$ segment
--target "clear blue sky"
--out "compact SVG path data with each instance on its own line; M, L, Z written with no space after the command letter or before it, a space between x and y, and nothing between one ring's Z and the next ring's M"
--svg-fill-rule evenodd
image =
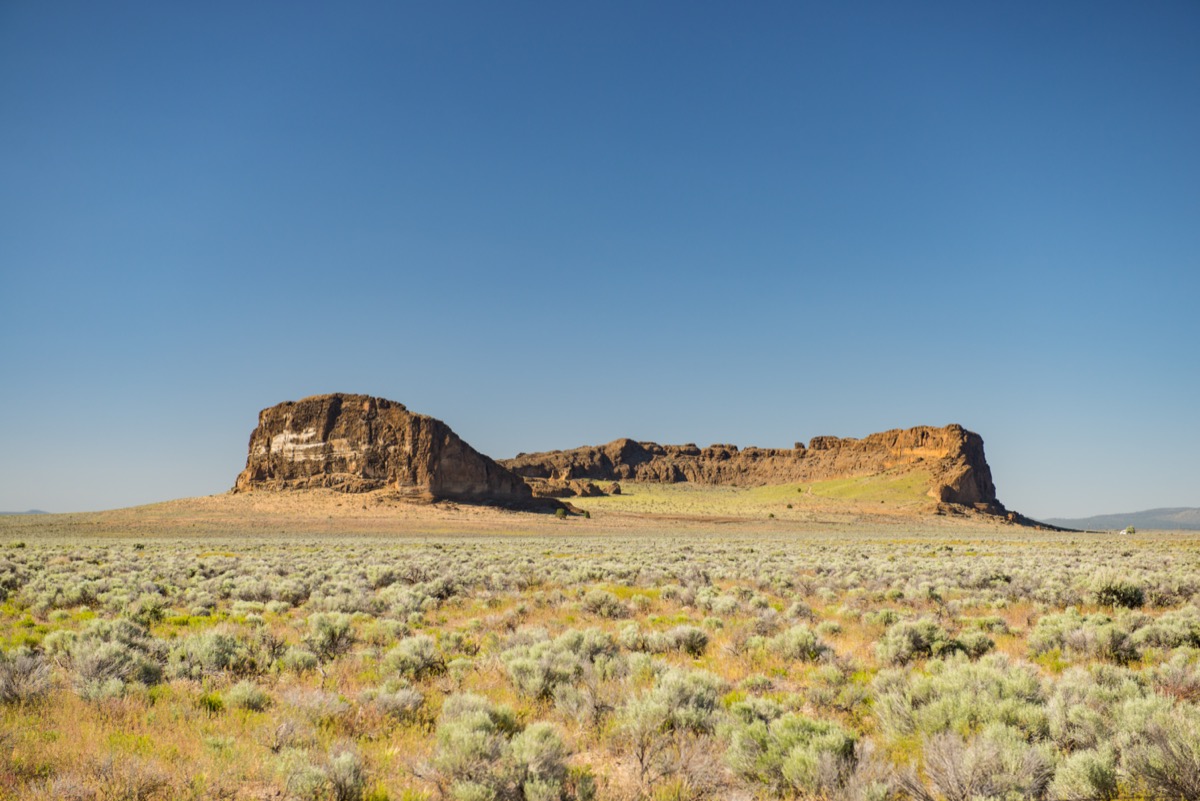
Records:
M857 436L888 428L959 422L983 435L1002 501L1033 516L1077 515L1200 503L1200 9L1196 2L920 3L163 3L24 2L0 6L0 509L89 510L222 491L234 483L259 408L320 391L377 393L445 420L478 449L493 456L631 438L783 447L818 434Z

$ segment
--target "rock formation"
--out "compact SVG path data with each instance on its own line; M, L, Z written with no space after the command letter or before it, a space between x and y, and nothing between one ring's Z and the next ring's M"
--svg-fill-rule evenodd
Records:
M521 506L533 498L529 486L517 475L470 447L440 420L408 411L403 404L364 395L328 394L282 403L261 411L257 428L251 434L246 469L237 477L234 492L262 489L303 489L326 488L349 492L389 489L415 499L479 502Z
M928 494L939 502L973 507L995 513L1003 513L984 454L982 437L956 424L940 428L922 426L906 430L898 429L871 435L862 439L823 436L813 437L807 448L800 442L791 449L768 449L719 444L700 449L695 445L669 445L620 439L606 445L523 455L500 463L529 480L567 484L581 480L606 482L624 480L755 486L865 476L899 468L923 469L932 477Z

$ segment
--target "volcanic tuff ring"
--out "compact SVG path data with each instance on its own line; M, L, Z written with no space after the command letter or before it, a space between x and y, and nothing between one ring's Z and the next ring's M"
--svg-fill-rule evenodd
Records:
M474 450L441 421L408 411L402 403L364 395L335 393L282 403L263 410L250 440L246 469L238 476L234 491L330 488L351 493L388 489L410 498L524 505L532 501L531 483L539 494L549 494L548 485L566 486L571 496L589 481L689 482L708 485L757 486L868 476L896 470L922 469L930 474L929 496L938 501L1002 514L980 436L957 425L890 430L859 439L821 436L789 449L739 448L733 445L665 445L620 438L606 445L530 454L498 462Z

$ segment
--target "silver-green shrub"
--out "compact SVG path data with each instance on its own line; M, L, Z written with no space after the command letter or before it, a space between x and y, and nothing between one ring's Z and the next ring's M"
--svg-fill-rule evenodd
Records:
M168 670L173 677L197 679L222 672L244 675L257 672L257 664L248 645L230 632L219 630L211 630L182 639L171 649L168 659Z
M765 785L775 796L814 795L829 795L837 791L853 768L856 735L833 722L813 719L798 713L787 713L768 721L757 719L732 727L726 759L732 769L743 778Z
M225 694L225 698L232 707L254 711L263 711L271 705L272 701L271 695L253 682L248 680L243 680L232 686Z
M941 798L947 801L1000 801L1042 798L1054 774L1053 756L1047 747L1030 744L1020 731L1000 724L994 724L969 741L953 732L940 733L924 743L924 771L929 787L936 793L931 796L926 787L910 776L907 790L919 799Z
M432 762L445 793L457 801L492 799L496 801L548 801L568 798L573 795L567 785L567 750L556 729L547 723L533 723L522 730L510 709L492 704L482 697L467 694L451 696L445 703L438 723L436 751Z
M799 661L815 661L829 651L829 647L806 625L800 624L783 631L769 640L767 644L768 649L785 659Z
M1050 797L1062 799L1094 799L1098 801L1108 801L1116 798L1119 792L1117 761L1112 748L1082 750L1071 754L1059 764L1050 788Z
M25 648L7 653L0 651L0 703L9 704L21 704L36 701L45 695L50 689L50 671L44 657Z
M883 662L889 664L904 664L919 658L938 656L957 649L960 645L932 618L921 618L913 621L900 621L889 627L875 647L877 657Z
M430 675L438 675L445 671L446 663L433 638L425 634L419 634L401 639L397 645L386 653L383 659L383 664L385 668L412 680L418 680Z
M308 621L310 631L305 641L309 649L322 661L330 660L350 650L355 641L351 618L348 614L333 612L331 613L317 613L309 616Z

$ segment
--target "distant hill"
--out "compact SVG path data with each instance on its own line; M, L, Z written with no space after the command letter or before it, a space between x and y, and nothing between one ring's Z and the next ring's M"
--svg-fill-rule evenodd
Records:
M1068 519L1064 518L1050 518L1043 521L1052 525L1067 528L1093 530L1119 530L1131 525L1139 529L1168 530L1200 530L1200 508L1184 507L1160 508L1136 512L1101 515L1085 518Z
M43 514L47 514L49 513L42 510L34 509L30 509L32 510L17 512L0 512L0 515L26 515Z

